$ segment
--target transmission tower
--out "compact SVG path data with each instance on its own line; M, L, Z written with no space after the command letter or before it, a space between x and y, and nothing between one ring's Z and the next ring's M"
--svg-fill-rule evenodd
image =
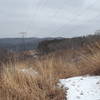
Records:
M20 32L19 34L23 35L22 36L22 40L23 44L22 42L23 46L23 51L27 50L26 49L25 37L27 33L28 32Z

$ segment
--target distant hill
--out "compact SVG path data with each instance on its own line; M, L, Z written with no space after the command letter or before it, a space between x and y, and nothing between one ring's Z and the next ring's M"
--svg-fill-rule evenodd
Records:
M90 35L81 37L67 38L60 38L62 37L54 38L25 38L25 45L22 38L8 38L0 39L0 48L7 49L9 50L18 52L19 51L24 51L24 49L27 50L32 50L37 49L39 52L44 53L54 52L55 51L67 49L77 49L81 47L83 47L91 43L98 42L100 42L100 35L98 34L94 34L96 35Z
M60 39L48 40L41 41L38 46L38 51L42 53L42 54L47 53L48 53L60 50L69 49L77 49L88 45L96 42L100 42L100 35L98 34L94 35L90 35L81 37L69 38Z
M48 40L50 38L25 38L25 44L23 43L23 39L21 38L2 38L4 39L0 39L0 48L6 49L14 51L23 51L25 48L25 50L29 50L36 49L40 41L42 41L46 39Z
M39 43L40 42L44 40L50 40L53 38L25 38L25 45L22 38L2 38L4 39L0 39L0 48L6 49L14 51L23 51L24 49L27 50L31 50L36 49Z

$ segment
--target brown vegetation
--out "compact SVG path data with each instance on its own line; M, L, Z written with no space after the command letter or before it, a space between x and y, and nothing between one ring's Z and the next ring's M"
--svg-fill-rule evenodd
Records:
M16 62L14 69L12 65L8 65L6 66L11 66L4 69L1 74L0 81L0 100L64 100L65 96L65 91L64 89L59 87L57 84L61 78L65 78L82 75L88 75L86 74L93 75L100 75L100 60L99 62L100 56L100 47L99 43L95 43L95 45L90 45L85 48L79 49L82 51L72 50L67 50L61 51L54 53L49 54L41 57L37 59L26 60L22 62ZM20 71L16 69L20 69L23 68L32 68L38 73L35 75L24 74L24 72L20 72Z
M52 66L46 67L45 65L41 65L41 62L38 62L38 68L39 70L37 75L34 75L34 72L33 75L24 74L24 72L20 72L20 71L16 69L18 68L13 69L15 68L9 68L9 67L2 71L4 72L2 74L1 72L0 89L0 100L57 100L61 99L59 100L64 100L65 96L65 92L63 88L61 88L57 85L59 81L59 78L54 76L54 70Z

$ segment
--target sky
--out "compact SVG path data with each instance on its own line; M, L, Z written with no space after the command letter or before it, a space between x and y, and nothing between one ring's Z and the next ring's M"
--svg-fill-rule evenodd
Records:
M0 38L11 37L21 37L21 32L27 32L26 37L71 37L78 36L82 35L93 34L95 31L100 29L100 0L0 0Z

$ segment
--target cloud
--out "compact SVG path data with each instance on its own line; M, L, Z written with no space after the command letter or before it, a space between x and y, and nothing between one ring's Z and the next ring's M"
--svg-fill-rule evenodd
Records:
M99 20L100 10L100 1L98 0L0 0L0 37L17 36L17 33L22 31L26 31L31 34L28 36L43 36L41 37L48 36L63 36L70 37L80 35L89 34L87 33L92 33L99 28L100 24L97 20Z

